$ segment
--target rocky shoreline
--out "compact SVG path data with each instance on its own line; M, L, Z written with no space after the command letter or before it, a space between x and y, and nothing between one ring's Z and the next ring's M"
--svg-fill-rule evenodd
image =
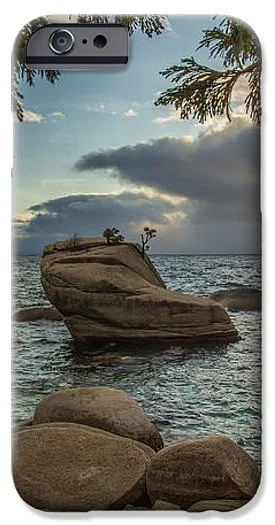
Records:
M13 475L16 488L22 499L35 508L50 511L131 510L186 510L190 512L209 510L229 511L245 505L256 493L260 480L260 473L254 460L240 447L227 437L212 435L200 439L179 441L165 448L159 431L136 401L123 391L102 387L92 387L59 391L48 395L37 405L32 420L14 426L13 453Z
M164 446L161 434L138 403L123 391L102 387L86 387L54 392L45 396L37 406L32 418L14 426L13 439L13 474L15 486L22 499L35 508L48 511L133 510L184 510L190 512L213 510L227 512L241 507L253 498L260 482L260 474L256 463L241 447L224 435L209 435L204 438L180 441ZM260 309L260 291L247 288L238 290L222 290L213 294L211 298L194 296L168 290L146 254L142 255L139 245L128 243L109 245L102 239L80 239L74 248L64 240L45 247L41 263L42 284L52 307L34 307L15 311L15 320L19 322L55 321L64 322L74 340L86 343L114 343L118 346L149 343L158 349L169 343L183 343L184 347L199 342L206 344L235 341L241 338L225 309ZM92 356L92 366L105 366L119 363L124 358L116 352Z

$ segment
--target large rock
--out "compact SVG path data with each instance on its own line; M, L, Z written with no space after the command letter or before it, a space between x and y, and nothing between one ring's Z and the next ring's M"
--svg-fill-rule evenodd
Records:
M88 430L97 434L100 434L104 436L110 437L114 439L121 439L122 436L117 435L99 428L87 426L82 424L65 422L51 422L49 423L44 423L33 425L25 426L25 427L17 425L12 430L12 434L19 432L30 430L33 428L55 428L53 429L61 428L65 428L65 429L77 427L77 428L81 428L84 430ZM149 462L150 462L153 456L157 453L150 447L141 442L127 438L122 438L130 442L131 442L143 452L146 456Z
M33 424L62 421L82 424L100 428L118 435L132 439L144 443L156 451L162 448L163 444L161 436L157 429L149 419L139 404L130 397L127 393L114 389L101 387L92 387L90 388L79 388L55 392L44 397L44 399L37 405L33 420Z
M210 299L190 296L180 292L167 290L163 282L146 254L142 257L140 245L126 243L115 245L108 245L104 239L79 239L73 248L70 242L61 241L45 247L41 263L42 284L49 300L64 316L64 320L73 338L82 341L127 342L148 341L152 344L163 342L210 340L234 340L238 338L237 332L228 315L220 305Z
M20 309L15 311L15 320L20 321L18 322L34 321L43 319L57 321L63 320L63 316L56 308L50 307L33 307L29 308Z
M260 290L248 287L241 287L225 290L221 290L213 293L210 297L214 300L221 304L226 308L230 310L254 310L261 311L261 292Z
M260 478L258 469L252 458L229 438L221 437L208 437L197 440L189 440L177 443L166 448L156 454L147 470L147 490L152 504L157 499L173 502L185 510L195 503L202 500L232 499L237 500L250 500L254 495L258 487Z
M16 488L22 499L35 508L51 511L81 511L115 509L123 509L125 505L139 503L146 499L145 473L154 452L148 447L142 444L82 425L59 423L40 425L16 432L14 439L13 466L13 477Z

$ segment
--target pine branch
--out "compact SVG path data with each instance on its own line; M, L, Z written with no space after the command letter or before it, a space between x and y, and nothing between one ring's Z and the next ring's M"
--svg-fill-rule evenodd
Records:
M166 16L153 15L141 16L126 16L120 15L116 16L96 15L80 15L77 19L79 23L115 23L124 25L127 29L130 36L136 31L139 30L143 33L148 37L151 38L155 35L159 35L166 29L168 25Z
M163 106L173 105L179 112L181 119L195 118L202 124L209 118L225 115L231 121L232 107L232 93L237 81L242 77L247 79L250 92L244 100L245 110L253 122L260 124L261 118L260 84L261 64L258 41L254 34L245 27L232 20L224 19L218 27L204 31L204 35L196 49L208 48L210 58L221 58L226 69L222 71L200 64L193 57L181 59L180 65L174 65L159 73L175 85L162 93L155 102L156 106L165 105Z
M245 66L248 62L252 62L258 58L259 52L259 44L257 38L244 25L241 25L233 20L224 19L219 26L212 29L203 31L204 36L199 43L197 50L204 48L209 49L209 57L214 58L219 57L223 59L223 66L226 68L231 67L236 65L241 68Z

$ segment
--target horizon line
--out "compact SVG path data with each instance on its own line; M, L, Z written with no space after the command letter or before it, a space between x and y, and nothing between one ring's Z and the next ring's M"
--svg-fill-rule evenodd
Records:
M147 255L150 256L165 256L169 255L188 256L261 256L262 254L261 252L253 253L241 253L243 252L238 253L234 252L235 253L224 253L226 252L218 253L209 253L205 252L199 253L195 253L175 252L168 252L164 253L152 253ZM44 254L40 252L38 253L25 253L27 254L21 253L15 254L14 253L15 257L21 257L42 256Z

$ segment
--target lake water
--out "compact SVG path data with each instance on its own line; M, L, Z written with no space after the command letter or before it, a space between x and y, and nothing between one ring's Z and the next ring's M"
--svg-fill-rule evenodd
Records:
M13 332L13 416L15 420L22 420L31 416L36 405L47 393L62 389L85 386L107 386L124 390L140 403L161 432L166 444L185 439L192 439L212 434L222 434L232 438L241 446L260 464L261 430L261 317L259 312L229 312L242 337L238 342L222 345L206 346L199 344L191 348L170 345L158 351L144 345L122 350L110 344L103 349L95 345L80 345L73 341L63 322L41 321L16 323ZM156 255L151 258L168 288L202 296L223 289L246 285L261 288L261 262L259 256L218 256ZM39 256L17 257L14 266L14 307L49 306L40 282ZM102 364L94 361L94 355L101 355L103 351L112 354L118 352L122 359L118 363Z

